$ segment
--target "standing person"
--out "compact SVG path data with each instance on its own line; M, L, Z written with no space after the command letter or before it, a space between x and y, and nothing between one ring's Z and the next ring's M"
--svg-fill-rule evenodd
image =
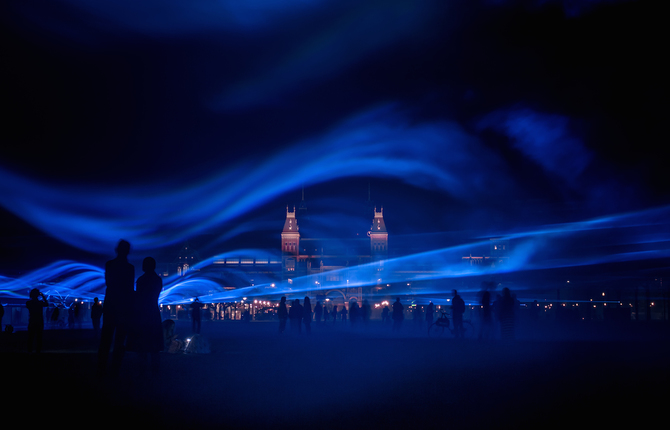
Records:
M490 294L486 286L482 293L480 301L481 328L479 334L479 339L490 339L491 337L493 323L492 318L492 312Z
M135 339L135 349L141 356L142 370L145 370L150 355L151 363L151 368L154 373L159 370L159 352L163 350L163 335L162 320L158 303L159 296L163 286L161 277L155 273L156 261L151 257L147 257L143 260L142 269L144 274L139 277L136 284L135 303L136 320Z
M340 312L341 318L343 323L346 323L347 319L347 315L348 311L347 310L346 305L343 304L342 309Z
M323 305L323 316L324 326L327 322L329 317L329 313L328 309L326 305Z
M303 308L300 304L299 299L295 299L289 311L289 316L291 327L291 332L301 334L301 326L303 314Z
M393 310L392 313L393 327L393 331L400 331L401 326L404 318L404 308L400 301L400 298L398 297L392 306Z
M465 311L465 305L463 299L458 295L457 290L453 290L452 307L452 316L454 327L454 331L457 338L462 338L464 334L463 325L463 315Z
M353 299L355 300L350 301L349 313L349 317L350 321L352 327L356 327L360 318L360 309L358 305L357 300Z
M29 312L28 333L28 353L33 353L33 344L37 353L41 352L44 327L44 318L43 314L44 308L48 306L47 298L36 288L34 288L30 291L29 296L30 300L26 301L26 306Z
M288 311L286 307L286 297L281 297L280 303L278 307L277 315L279 320L279 334L284 333L286 327L286 323L288 318Z
M430 301L426 309L426 313L425 318L427 328L428 327L430 327L433 322L434 314L434 305L432 301Z
M100 330L100 322L102 315L103 311L103 307L100 301L95 296L93 305L91 307L91 318L95 337L98 338Z
M371 314L371 307L367 299L364 299L361 308L361 315L363 322L364 326L367 327L368 325Z
M314 309L314 319L317 326L320 323L322 314L323 312L323 308L320 302L321 301L317 301L315 306Z
M310 298L306 296L304 299L303 304L304 302L303 309L303 321L305 326L306 332L306 334L310 334L311 332L312 313L311 304Z
M338 314L337 307L337 305L333 305L332 313L333 317L333 326L336 323Z
M190 304L191 309L192 329L193 333L199 334L201 330L201 309L204 305L200 302L197 296L191 305Z
M390 310L388 306L385 306L382 311L382 323L385 323L389 321L389 314Z
M125 346L131 318L134 280L135 276L134 266L128 262L127 258L130 251L130 243L124 240L120 240L116 248L117 257L107 262L105 266L105 272L106 290L103 308L104 317L98 354L98 372L101 376L106 372L108 357L113 340L114 344L112 358L112 371L114 375L118 374L125 351Z

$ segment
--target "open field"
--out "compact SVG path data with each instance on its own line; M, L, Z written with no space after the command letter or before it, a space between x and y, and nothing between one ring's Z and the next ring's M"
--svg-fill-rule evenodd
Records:
M338 327L313 327L311 335L278 334L276 323L211 322L203 325L202 335L210 342L210 354L161 354L161 369L159 375L141 374L137 354L127 353L118 379L95 377L97 341L90 330L46 330L42 354L26 355L24 330L2 339L3 395L5 422L15 415L41 425L62 422L85 427L93 423L127 425L139 420L166 428L388 428L450 427L467 428L513 427L526 429L558 424L603 426L626 423L651 426L663 417L668 402L670 345L665 324L651 328L637 326L625 336L597 339L522 337L510 345L497 341L434 339L409 329L397 335L373 323L367 330ZM176 329L183 339L189 335L190 326L180 321Z

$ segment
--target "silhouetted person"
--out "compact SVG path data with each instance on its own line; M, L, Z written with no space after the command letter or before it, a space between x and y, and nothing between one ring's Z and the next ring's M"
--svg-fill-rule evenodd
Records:
M347 309L345 305L344 306L343 304L342 309L340 312L340 316L343 323L346 323L347 319L347 315L348 313Z
M338 312L337 310L338 306L337 305L333 305L332 313L333 317L333 324L335 324L337 320L338 316Z
M201 308L205 305L200 302L197 296L190 306L191 310L192 328L193 333L199 334L201 330Z
M358 305L356 300L352 300L350 303L349 316L350 322L352 327L353 327L357 326L360 318L360 309Z
M388 306L385 306L382 311L382 323L385 323L389 321L389 314L390 310Z
M135 302L136 322L135 335L135 351L140 353L144 371L150 355L152 371L156 372L159 368L159 352L163 350L164 345L162 320L158 303L158 299L163 287L162 278L155 272L156 262L152 257L147 257L143 260L142 269L144 274L139 277L136 284Z
M281 297L280 303L278 307L277 314L279 321L279 333L284 333L288 317L288 311L286 305L286 297Z
M490 293L487 287L481 292L480 306L481 326L479 335L479 339L490 339L493 328L493 323L491 302Z
M26 301L26 306L29 312L28 333L28 346L27 344L28 353L33 353L33 345L37 353L41 352L44 327L44 308L48 306L47 298L36 288L34 288L30 291L29 296L30 300Z
M432 301L430 301L426 309L425 319L427 327L431 327L429 326L433 323L434 315L434 305Z
M80 302L76 301L74 303L74 318L75 326L80 329L81 329L81 319L82 315L81 308L82 307Z
M103 311L103 307L97 297L95 297L93 305L91 307L91 319L95 337L98 338L100 330L100 322L102 315Z
M393 326L393 331L399 331L401 327L404 316L404 308L400 301L400 298L398 297L392 306L393 310L392 314Z
M501 328L501 336L502 340L509 341L514 339L514 320L515 300L510 291L509 288L504 288L502 292L502 296L500 300L499 309L499 317Z
M135 274L133 265L126 260L130 250L130 243L121 239L116 248L117 257L107 262L105 268L106 293L103 308L104 317L98 354L98 371L100 375L106 371L109 352L114 340L112 359L112 371L114 375L118 374L123 356L124 356L127 337L132 315L132 305L134 280Z
M371 314L371 307L367 299L364 299L360 310L361 316L364 326L368 325Z
M452 320L453 320L455 336L458 338L462 338L464 334L463 319L463 315L465 311L465 304L462 298L458 294L456 290L453 290L452 307Z
M289 311L289 318L291 326L291 333L301 333L301 326L303 314L303 308L300 304L299 299L295 299Z
M59 317L60 311L58 306L54 304L54 308L51 314L50 321L52 326L55 327L57 324Z
M321 301L317 301L315 306L314 309L314 320L317 325L320 323L323 312L323 308L320 302Z
M329 312L326 306L325 305L322 307L323 311L323 319L324 325L328 322L329 314Z
M312 312L310 298L306 296L304 299L303 304L304 302L303 309L303 322L305 326L306 332L306 334L310 334L311 332Z

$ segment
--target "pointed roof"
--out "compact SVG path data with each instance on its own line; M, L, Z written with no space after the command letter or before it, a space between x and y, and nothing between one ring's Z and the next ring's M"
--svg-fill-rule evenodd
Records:
M298 226L296 216L296 211L294 206L293 212L289 212L288 205L287 207L287 214L285 222L282 233L298 233Z
M374 211L374 216L372 225L370 231L372 233L387 233L387 232L383 216L383 206L378 213L375 206Z

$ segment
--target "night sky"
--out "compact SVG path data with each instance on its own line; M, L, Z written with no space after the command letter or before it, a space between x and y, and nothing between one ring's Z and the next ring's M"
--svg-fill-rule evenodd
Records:
M659 1L402 1L296 0L96 2L75 0L12 1L0 5L3 122L0 137L0 269L6 273L37 268L63 258L100 265L110 258L119 237L131 241L135 255L168 260L186 239L197 245L203 257L238 248L277 248L287 206L299 205L303 186L310 215L322 220L323 235L352 235L370 226L364 210L369 191L376 207L383 206L391 243L423 242L428 247L452 247L485 238L576 225L584 232L605 218L613 228L597 236L573 234L549 260L584 266L600 261L660 259L659 268L667 265L669 182L662 148L667 145L667 25ZM604 248L591 249L602 238Z

